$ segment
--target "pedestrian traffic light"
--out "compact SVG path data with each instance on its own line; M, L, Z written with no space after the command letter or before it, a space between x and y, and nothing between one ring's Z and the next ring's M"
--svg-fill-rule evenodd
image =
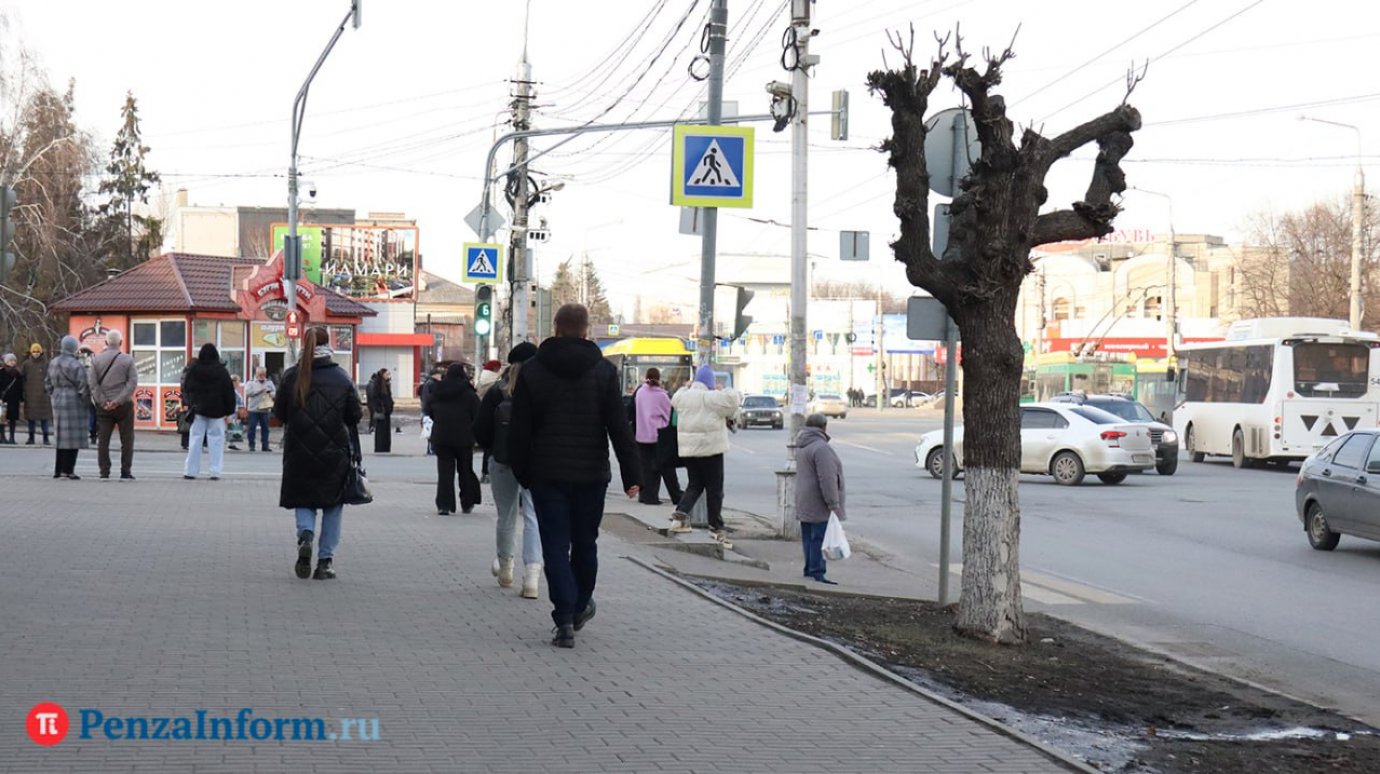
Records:
M15 235L15 220L13 216L13 209L18 201L16 191L11 185L0 186L0 283L7 282L15 262L15 258L9 247Z
M476 287L475 296L474 331L477 336L488 336L492 330L493 305L492 301L493 293L493 285L481 284Z

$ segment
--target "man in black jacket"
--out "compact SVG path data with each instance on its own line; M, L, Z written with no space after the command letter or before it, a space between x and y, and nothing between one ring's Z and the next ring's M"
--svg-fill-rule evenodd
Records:
M236 409L236 396L230 376L214 345L206 342L201 348L196 361L185 373L183 402L189 406L193 416L189 440L190 446L184 468L184 479L195 479L200 473L202 440L206 440L210 455L210 480L218 480L222 472L225 444L227 419Z
M597 538L611 474L608 451L610 440L618 459L624 492L631 498L638 496L640 476L635 446L620 395L617 370L588 339L589 311L580 304L565 304L554 318L555 336L541 343L537 355L523 366L513 396L510 430L512 466L520 483L530 491L537 515L555 626L554 646L574 647L574 633L594 617L596 607L592 598L597 576Z

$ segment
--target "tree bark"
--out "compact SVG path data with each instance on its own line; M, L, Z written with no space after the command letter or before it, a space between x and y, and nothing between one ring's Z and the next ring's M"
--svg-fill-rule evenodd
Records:
M1020 511L1018 494L1020 453L1019 389L1024 353L1014 325L1014 302L1007 292L989 304L965 307L958 317L963 343L962 365L965 373L963 399L965 498L963 541L963 569L957 629L967 635L1009 645L1024 641L1026 635L1021 598L1019 563Z

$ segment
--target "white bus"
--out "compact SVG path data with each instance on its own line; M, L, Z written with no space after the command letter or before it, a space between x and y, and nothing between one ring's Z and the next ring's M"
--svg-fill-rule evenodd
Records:
M1303 318L1279 318L1237 322L1222 343L1185 345L1178 354L1179 405L1174 412L1174 423L1192 460L1199 463L1208 455L1228 455L1239 469L1267 460L1282 464L1305 458L1334 438L1354 428L1376 428L1380 412L1380 340L1371 334L1352 334L1344 321Z

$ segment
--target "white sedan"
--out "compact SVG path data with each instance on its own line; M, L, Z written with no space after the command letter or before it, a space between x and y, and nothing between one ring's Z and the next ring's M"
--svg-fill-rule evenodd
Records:
M1132 472L1144 471L1155 468L1155 455L1148 426L1128 422L1108 412L1087 406L1053 403L1021 405L1021 473L1052 475L1058 484L1071 486L1080 484L1089 472L1108 484L1119 484ZM915 450L916 466L925 469L935 478L943 478L943 430L936 430L922 436ZM963 427L956 427L954 432L957 466L961 470L963 458Z

